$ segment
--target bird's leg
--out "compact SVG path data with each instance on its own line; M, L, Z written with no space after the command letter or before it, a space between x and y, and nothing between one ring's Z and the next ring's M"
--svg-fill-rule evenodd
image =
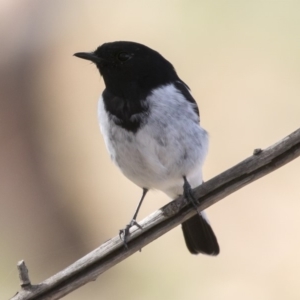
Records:
M139 228L142 229L142 226L137 223L136 219L141 206L144 199L149 189L143 188L143 193L141 198L136 209L132 219L129 224L127 224L125 228L119 231L119 235L120 239L123 241L125 247L128 248L127 241L127 239L130 233L129 232L130 228L135 225Z
M200 210L199 212L197 205L197 201L194 197L192 193L192 189L191 186L187 180L186 176L183 176L184 182L183 189L184 193L184 197L192 204L198 213L199 214L200 214Z

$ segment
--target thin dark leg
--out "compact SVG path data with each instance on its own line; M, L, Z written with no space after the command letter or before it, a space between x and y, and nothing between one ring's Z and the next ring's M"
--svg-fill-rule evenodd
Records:
M199 215L200 213L197 206L197 201L194 197L192 193L192 189L189 183L186 178L186 176L183 176L184 182L183 188L184 192L184 196L194 207L198 213Z
M143 188L143 193L141 198L136 209L132 219L129 224L127 224L125 228L119 231L119 235L121 240L123 240L124 245L127 249L128 248L127 243L127 239L129 235L129 231L131 227L135 225L139 228L142 229L142 227L137 223L136 219L141 206L144 199L149 189Z

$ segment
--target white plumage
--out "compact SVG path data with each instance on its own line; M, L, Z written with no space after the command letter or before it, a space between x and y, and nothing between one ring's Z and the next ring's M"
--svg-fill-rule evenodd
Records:
M145 101L149 107L146 117L144 113L132 115L132 118L137 118L145 121L141 128L135 133L129 131L115 124L111 115L106 111L102 97L100 97L98 107L98 115L100 127L104 138L107 149L112 159L126 177L142 188L161 190L170 197L174 198L183 193L183 176L185 176L192 188L196 187L202 183L202 166L208 150L208 134L199 124L199 118L194 109L194 104L186 100L180 91L179 92L173 84L168 84L152 91Z

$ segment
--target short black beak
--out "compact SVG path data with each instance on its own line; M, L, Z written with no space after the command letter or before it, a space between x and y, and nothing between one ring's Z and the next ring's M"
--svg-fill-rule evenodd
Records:
M75 53L74 56L84 59L89 60L95 63L97 63L101 61L102 59L94 54L93 52L77 52L79 53Z

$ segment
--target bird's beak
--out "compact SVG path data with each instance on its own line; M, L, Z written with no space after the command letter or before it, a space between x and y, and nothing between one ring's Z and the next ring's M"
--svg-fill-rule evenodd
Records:
M95 63L98 63L103 60L102 59L94 54L93 52L77 52L79 53L75 53L74 56L84 59L89 60Z

